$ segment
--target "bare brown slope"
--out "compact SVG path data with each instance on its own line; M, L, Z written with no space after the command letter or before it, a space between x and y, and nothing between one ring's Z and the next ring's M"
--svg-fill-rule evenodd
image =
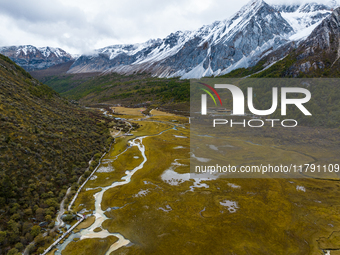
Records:
M64 74L69 70L71 66L74 62L74 60L72 60L65 63L63 63L50 67L46 69L40 70L31 71L30 74L35 78L41 81L46 77L50 76L61 75L59 74Z

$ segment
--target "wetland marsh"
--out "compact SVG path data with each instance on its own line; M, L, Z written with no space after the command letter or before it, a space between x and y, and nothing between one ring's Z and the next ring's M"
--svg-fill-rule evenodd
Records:
M109 153L105 155L98 170L80 193L73 208L73 212L80 212L96 218L93 223L67 238L55 254L89 254L91 250L98 254L284 254L325 254L329 248L340 249L340 244L336 237L336 231L340 231L340 199L339 182L335 179L327 180L311 179L229 179L217 176L206 178L190 174L190 132L188 119L184 117L158 114L148 118L144 118L139 115L118 115L141 126L132 132L133 136L118 136ZM275 139L268 134L264 137L247 135L243 136L236 132L222 139L219 144L231 160L258 163L271 156L272 162L289 162L297 160L301 163L307 163L317 159L336 158L339 154L338 144L330 141L326 148L308 141L308 135L304 131L306 140L300 145L286 137L279 140ZM216 150L215 146L209 146L209 136L202 137L201 142L207 146L206 154L195 156L205 158L214 157ZM128 114L134 113L129 109Z

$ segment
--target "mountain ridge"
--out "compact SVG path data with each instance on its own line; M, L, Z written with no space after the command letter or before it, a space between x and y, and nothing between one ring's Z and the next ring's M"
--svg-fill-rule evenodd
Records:
M339 77L340 73L338 70L340 66L339 60L340 58L340 8L336 8L332 13L332 14L322 21L308 37L296 47L290 49L290 53L283 59L275 63L269 68L254 75L254 77Z
M180 76L183 78L198 78L204 76L217 75L224 70L237 63L246 55L257 54L254 50L258 47L262 47L261 52L284 42L284 36L280 35L290 33L292 30L287 22L270 6L262 0L257 0L250 2L230 18L223 21L217 21L209 25L203 26L197 30L173 33L166 37L160 45L159 41L153 48L147 48L143 51L150 53L144 59L140 59L138 54L135 59L127 58L123 55L118 56L112 67L108 68L105 72L116 72L126 74L131 74L135 72L147 72L159 77L173 77ZM103 56L99 59L95 60L92 55L87 57L92 59L91 63L86 59L78 59L71 67L68 73L73 73L82 72L84 67L93 68L95 62L101 63ZM271 26L261 26L257 23L263 22L263 18L269 15L269 19L273 21ZM121 64L119 57L125 59L128 63ZM246 31L242 31L244 27L248 27ZM248 35L242 33L248 33Z
M18 46L8 46L0 47L0 53L7 56L26 70L28 71L32 71L41 69L45 69L52 66L59 64L65 63L69 61L74 60L74 56L60 48L55 48L47 46L45 47L37 47L30 45L22 45Z
M148 73L156 77L164 78L181 77L182 79L224 75L238 68L248 68L254 66L263 58L280 49L287 49L286 45L296 42L298 44L309 36L314 29L326 18L330 15L331 11L337 4L334 0L327 3L318 3L314 2L297 5L270 5L262 0L252 0L229 18L221 21L217 21L193 31L178 31L169 35L163 39L151 39L144 43L113 45L95 50L91 53L81 55L76 57L65 52L65 57L58 60L36 60L36 66L28 64L25 58L16 60L12 53L11 58L27 70L34 70L45 69L54 65L74 61L67 72L71 74L82 73L108 73L115 72L120 74L129 75L136 73ZM290 51L285 51L282 55L287 55Z

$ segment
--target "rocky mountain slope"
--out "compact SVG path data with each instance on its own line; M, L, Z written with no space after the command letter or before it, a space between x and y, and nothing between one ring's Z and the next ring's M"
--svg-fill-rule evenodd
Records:
M253 75L253 77L339 77L340 74L339 69L340 65L339 61L340 57L340 8L336 8L331 15L324 19L312 32L306 39L297 44L291 44L286 50L289 54L283 56L281 51L274 51L268 56L262 59L254 68L244 69L238 69L225 76L240 76Z
M164 39L145 44L145 47L137 52L133 51L114 55L102 54L81 57L71 66L70 73L83 72L84 68L88 71L98 70L99 66L94 66L94 63L100 65L102 59L106 59L110 63L110 67L109 71L128 74L135 72L147 72L160 77L165 77L180 76L184 78L189 78L214 75L224 72L228 69L242 65L247 65L251 62L256 63L256 58L270 48L276 48L280 45L286 43L286 39L287 35L293 32L292 28L282 16L266 3L260 0L256 0L251 2L245 6L230 19L213 23L194 31L177 32L170 35ZM99 69L102 71L109 66L106 66Z
M179 76L183 78L199 78L204 76L221 75L241 67L250 67L255 65L260 59L281 47L295 41L299 41L306 38L321 21L331 13L331 9L337 4L333 2L325 4L310 3L299 5L279 5L271 6L261 0L256 0L250 2L229 19L211 24L194 31L176 32L161 40L151 40L144 44L120 46L114 46L98 50L95 54L78 58L68 72L73 73L96 71L116 72L122 74L131 74L135 72L146 72L159 77L172 77Z
M318 25L304 42L300 44L299 48L295 51L296 61L288 70L288 75L296 76L302 73L310 73L314 72L318 73L322 72L326 75L331 73L338 74L340 51L340 8L337 8L332 14L332 15L323 20L320 25Z
M64 63L68 62L74 59L72 55L59 48L46 47L42 47L38 48L30 45L23 45L25 46L20 46L0 47L0 53L8 57L26 70L29 71L44 69L55 65Z

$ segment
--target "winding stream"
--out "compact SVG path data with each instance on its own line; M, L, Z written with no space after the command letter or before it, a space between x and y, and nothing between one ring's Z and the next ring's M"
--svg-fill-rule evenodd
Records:
M105 229L103 229L99 232L94 232L94 229L101 227L103 222L108 219L105 214L105 211L102 210L101 205L104 193L108 190L115 187L124 185L129 183L134 173L143 168L144 165L147 160L145 153L145 147L143 144L143 139L147 137L158 136L171 129L177 130L176 126L172 125L173 127L164 130L157 134L138 137L128 141L130 147L137 146L144 160L136 167L130 171L129 170L125 171L126 176L122 177L121 181L117 182L113 182L110 186L102 187L100 191L94 194L95 202L95 210L93 215L95 216L95 221L89 228L83 229L77 233L71 233L69 237L65 239L63 243L56 246L57 249L54 254L57 255L61 255L61 251L75 238L80 238L80 240L91 238L105 238L109 236L114 236L118 238L116 242L112 244L105 254L108 255L112 252L120 248L129 244L130 240L126 239L124 236L119 233L111 233ZM125 152L128 148L126 149L109 161L117 160L119 156ZM103 109L101 110L105 116L112 116ZM127 133L131 132L132 126L130 122L124 121L131 126ZM69 206L69 210L72 205L77 196L75 196ZM58 221L58 225L61 225L62 221ZM101 161L97 167L100 167ZM90 177L95 172L94 170ZM103 159L104 155L100 158ZM81 188L77 191L80 192ZM162 123L161 121L156 121Z
M117 182L113 182L112 185L103 188L98 192L94 194L95 202L95 211L94 215L95 217L95 221L89 228L81 230L79 233L72 233L62 244L58 244L56 248L59 250L54 253L57 255L61 255L61 251L75 238L79 238L82 240L88 238L105 238L109 236L114 236L118 238L118 241L111 245L106 254L109 255L113 251L127 245L131 242L119 233L111 233L104 229L99 232L94 232L94 229L101 227L103 222L108 219L105 214L101 207L102 199L105 192L109 189L127 184L130 182L131 178L138 170L142 169L144 165L147 160L145 153L145 147L142 142L144 138L149 137L150 136L143 136L141 137L137 137L129 141L128 142L131 147L137 146L144 160L136 167L130 171L125 171L126 176L122 177L121 181ZM166 129L156 135L160 135L170 129ZM122 153L121 153L112 160L116 160ZM176 129L175 126L171 129ZM149 135L154 137L155 135Z
M143 137L139 137L141 138L136 138L129 142L130 146L137 146L141 153L144 159L141 164L136 167L130 171L126 171L126 176L124 176L120 182L115 182L110 186L104 188L99 192L94 195L95 199L95 212L94 216L96 217L94 224L92 224L90 228L82 230L80 233L81 236L80 239L93 238L105 238L109 236L116 236L119 240L112 245L106 253L109 254L113 251L117 249L130 243L130 241L124 238L121 234L117 233L111 233L106 230L103 230L97 233L93 231L95 228L100 227L105 220L108 219L105 215L105 211L102 210L101 205L102 199L105 191L111 188L124 185L129 183L134 173L139 170L143 168L144 165L147 160L145 153L145 147L142 143Z
M117 233L111 233L106 230L103 230L99 232L94 232L94 229L101 227L102 223L107 219L108 219L105 215L105 211L102 210L101 205L102 199L105 191L111 188L124 185L129 183L134 173L142 168L147 160L145 153L145 147L142 143L142 140L147 136L136 138L129 142L130 147L137 146L144 160L143 159L142 163L130 171L126 171L126 176L122 177L122 181L118 182L113 182L112 185L103 188L98 192L94 194L95 202L95 211L94 215L96 219L95 221L89 228L81 230L80 232L75 234L71 234L64 242L65 243L57 245L58 251L54 254L61 254L61 251L76 237L80 238L80 240L88 238L105 238L109 236L114 236L118 238L118 241L111 245L109 249L105 254L109 254L113 251L117 249L130 243L130 241L124 238L121 234Z
M56 221L57 219L56 227L54 228L59 228L64 226L65 224L61 218L65 211L64 206L65 201L66 199L69 195L71 191L71 187L70 186L67 190L67 191L60 205L60 207L57 217Z

